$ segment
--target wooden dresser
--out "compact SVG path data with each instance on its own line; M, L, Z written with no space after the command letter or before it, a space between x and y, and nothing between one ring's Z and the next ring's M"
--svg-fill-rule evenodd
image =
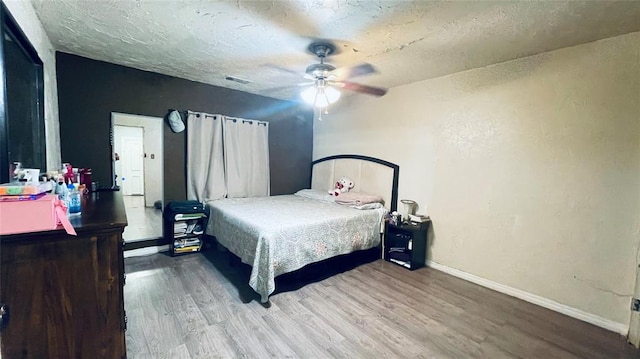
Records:
M126 358L125 340L126 320L123 297L124 275L123 244L122 233L127 223L125 209L120 192L96 192L83 197L82 204L82 216L70 219L79 236L67 235L63 229L51 231L4 236L0 237L1 282L0 302L8 307L8 316L3 316L3 327L0 333L1 358Z

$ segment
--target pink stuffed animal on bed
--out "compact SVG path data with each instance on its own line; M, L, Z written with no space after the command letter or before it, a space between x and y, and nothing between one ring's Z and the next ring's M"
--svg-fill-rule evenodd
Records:
M347 192L354 187L354 183L350 179L346 177L342 177L336 182L335 187L333 190L329 190L328 193L334 196L338 196L340 193L344 193Z

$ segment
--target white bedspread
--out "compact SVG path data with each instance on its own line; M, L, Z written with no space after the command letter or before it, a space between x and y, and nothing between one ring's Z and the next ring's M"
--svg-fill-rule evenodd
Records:
M206 233L215 236L219 243L241 258L243 262L252 266L249 284L261 297L262 302L266 302L269 296L275 289L275 276L297 270L308 264L339 255L374 247L380 243L380 234L381 222L386 210L382 208L367 210L359 210L320 200L294 195L265 197L224 199L208 202L211 211Z

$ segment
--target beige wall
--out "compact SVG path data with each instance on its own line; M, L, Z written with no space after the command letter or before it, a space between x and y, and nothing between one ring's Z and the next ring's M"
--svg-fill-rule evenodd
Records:
M3 0L9 11L36 50L44 65L45 119L45 126L47 159L47 166L49 170L61 168L59 123L55 57L55 51L46 34L32 6L30 1L22 0Z
M415 199L421 207L418 212L430 214L433 221L434 238L429 248L429 260L539 296L623 325L628 325L630 298L634 290L636 256L638 247L640 163L640 32L394 88L384 97L376 99L364 95L346 99L314 125L314 159L337 153L356 153L379 157L400 164L400 198Z

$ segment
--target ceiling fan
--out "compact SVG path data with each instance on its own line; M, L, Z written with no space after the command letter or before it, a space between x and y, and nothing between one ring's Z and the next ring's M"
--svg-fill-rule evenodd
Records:
M324 109L326 114L328 106L338 100L341 95L339 89L343 89L347 90L379 97L385 95L388 89L370 86L355 83L346 80L354 77L366 75L376 71L374 67L368 63L364 63L353 66L337 68L325 62L325 58L334 53L337 48L332 44L325 41L312 42L308 47L308 50L319 58L319 63L313 64L307 67L305 73L304 78L311 80L310 82L302 83L298 86L310 86L301 92L301 97L308 103L319 109Z

